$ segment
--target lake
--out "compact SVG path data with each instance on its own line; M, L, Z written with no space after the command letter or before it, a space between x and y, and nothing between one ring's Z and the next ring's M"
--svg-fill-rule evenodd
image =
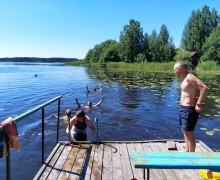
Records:
M101 68L97 69L92 68L65 66L62 64L54 64L0 63L0 113L1 121L10 116L14 117L58 96L63 95L61 102L61 114L64 114L66 108L70 108L74 112L77 107L74 98L78 98L80 103L85 104L89 101L96 103L104 96L105 98L100 108L95 108L91 111L85 111L94 121L97 116L99 123L99 136L101 140L117 141L142 140L177 139L184 139L178 123L178 115L180 94L179 81L173 74L161 73L131 72L123 72L110 70ZM21 150L18 152L14 150L11 151L11 179L33 179L33 178L41 166L41 111L34 114L17 123L21 145ZM195 136L197 140L201 140L215 151L220 151L220 89L220 77L216 75L198 77L203 80L210 88L210 92L205 102L204 108L201 114L195 130ZM57 113L57 103L53 103L45 109L45 130L46 158L55 144L56 130L56 119L53 115ZM60 136L59 140L66 140L69 138L65 134L65 125L60 121ZM99 89L103 85L104 92L86 93L86 87ZM0 170L5 172L5 157L0 160ZM88 140L94 140L96 138L88 128ZM5 177L5 173L1 173L1 179Z

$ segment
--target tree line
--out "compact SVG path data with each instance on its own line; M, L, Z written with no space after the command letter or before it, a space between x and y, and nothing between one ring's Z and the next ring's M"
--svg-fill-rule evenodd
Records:
M42 62L46 63L59 62L61 63L66 62L77 61L80 59L74 58L63 58L59 57L47 58L31 57L15 57L11 58L5 57L7 58L0 58L0 62L39 62L43 63Z
M151 34L145 33L144 35L143 29L139 21L133 19L129 20L129 24L124 26L120 34L119 41L113 40L107 40L101 43L96 45L88 51L84 60L85 63L95 63L118 62L138 63L151 62L168 62L173 61L176 59L185 59L189 58L189 52L196 52L199 54L200 60L205 61L214 61L220 65L220 25L219 27L220 20L220 16L214 8L212 10L207 6L205 4L202 10L193 11L185 26L182 34L181 45L178 49L173 43L173 38L170 34L165 24L162 25L158 34L154 28Z

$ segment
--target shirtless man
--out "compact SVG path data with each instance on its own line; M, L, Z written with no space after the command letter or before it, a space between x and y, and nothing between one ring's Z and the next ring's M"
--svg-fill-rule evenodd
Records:
M104 95L99 102L94 105L92 105L92 102L90 101L88 101L87 105L80 104L77 98L75 100L79 110L80 107L83 107L87 109L87 110L91 110L93 106L99 106L100 106L104 99Z
M184 79L183 80L180 86L181 90L180 109L180 117L179 121L186 143L186 147L185 151L188 152L195 152L196 142L195 144L194 131L195 127L200 113L202 109L202 105L208 93L208 88L202 81L192 74L188 72L187 67L187 66L184 61L178 61L174 66L174 74L180 78Z

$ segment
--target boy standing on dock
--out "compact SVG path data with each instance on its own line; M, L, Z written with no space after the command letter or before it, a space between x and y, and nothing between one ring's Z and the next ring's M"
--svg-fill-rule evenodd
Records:
M180 86L181 90L180 107L180 116L179 123L181 126L182 131L186 142L186 147L185 151L188 152L195 152L196 142L195 144L194 131L195 127L200 113L202 109L202 105L208 93L208 87L199 79L194 75L188 72L187 66L185 62L183 61L178 61L174 66L174 74L179 77L183 79ZM197 99L197 97L199 91L199 95Z

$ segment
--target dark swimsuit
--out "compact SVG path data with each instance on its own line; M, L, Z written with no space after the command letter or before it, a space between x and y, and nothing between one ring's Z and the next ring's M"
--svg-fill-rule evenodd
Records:
M199 113L195 111L195 107L187 106L182 106L181 104L180 108L180 112L179 123L181 126L182 130L189 131L194 131L195 127L199 117Z
M83 131L86 129L87 125L85 122L85 118L84 117L83 122L79 122L77 119L77 123L73 126L76 126L74 127L78 129L77 130L74 131L76 132L74 135L74 139L77 141L85 141L87 140L87 136L86 131ZM77 131L78 130L79 130L79 132Z
M74 125L77 129L81 130L84 130L87 126L86 122L85 124L85 119L84 117L83 122L79 122L77 119L77 123Z

